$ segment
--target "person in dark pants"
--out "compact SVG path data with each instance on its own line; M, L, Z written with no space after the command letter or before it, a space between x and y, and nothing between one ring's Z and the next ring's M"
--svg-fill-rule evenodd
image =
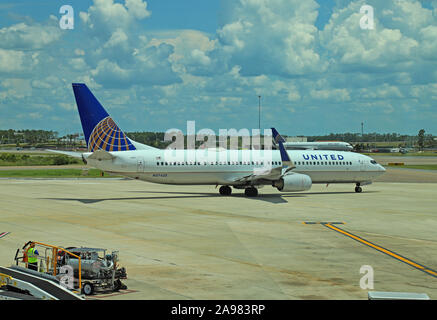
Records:
M37 262L38 262L37 256L39 255L38 251L35 248L35 243L31 243L28 250L27 251L28 268L35 271L38 271L38 266Z

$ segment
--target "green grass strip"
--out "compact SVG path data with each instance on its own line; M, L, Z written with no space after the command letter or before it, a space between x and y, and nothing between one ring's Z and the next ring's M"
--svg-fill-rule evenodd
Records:
M102 171L97 169L91 169L87 172L81 169L30 169L28 170L0 170L0 177L7 178L19 178L23 177L28 178L100 178ZM105 173L103 177L116 177Z

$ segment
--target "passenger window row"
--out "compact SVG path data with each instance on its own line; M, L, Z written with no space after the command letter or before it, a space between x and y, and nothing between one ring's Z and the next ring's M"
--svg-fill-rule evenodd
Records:
M265 162L261 161L229 161L227 162L156 162L157 167L158 166L182 166L187 165L191 166L212 165L259 165L263 166ZM281 162L277 161L267 161L266 164L269 165L281 165Z
M190 166L213 165L259 165L263 166L265 162L259 161L249 161L245 162L239 161L231 161L227 162L156 162L156 166L183 166L185 165ZM348 161L299 161L295 163L298 165L352 165L352 162ZM268 165L282 165L282 163L278 161L273 161L271 162L269 161L265 163Z
M352 162L348 161L301 161L303 162L298 161L297 164L298 165L352 165Z

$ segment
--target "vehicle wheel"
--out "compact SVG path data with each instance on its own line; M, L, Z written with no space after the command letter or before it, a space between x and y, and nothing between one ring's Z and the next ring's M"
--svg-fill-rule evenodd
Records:
M362 192L362 188L358 186L356 187L355 188L355 192L360 193Z
M219 193L222 195L231 195L232 191L232 189L228 186L221 186L219 190Z
M88 282L83 285L82 292L86 295L92 295L94 292L94 287L92 283L91 283Z
M250 187L245 189L245 195L249 197L256 197L258 195L258 191L257 189L253 187Z
M114 291L119 291L121 289L122 285L121 281L118 279L114 282Z

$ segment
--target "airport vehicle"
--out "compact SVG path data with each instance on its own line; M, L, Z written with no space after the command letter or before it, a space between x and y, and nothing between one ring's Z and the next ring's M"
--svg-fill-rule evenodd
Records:
M353 150L353 146L346 142L338 141L320 141L318 142L284 142L283 144L286 150L324 150L345 151L349 151Z
M231 195L232 188L245 190L245 195L250 197L258 195L258 188L264 185L270 185L282 192L293 192L310 190L312 183L354 183L356 192L362 192L362 185L370 184L374 178L384 173L385 169L370 157L352 152L308 150L291 150L287 152L283 145L284 139L272 128L274 138L280 150L198 150L160 150L131 140L123 133L85 84L73 83L72 85L88 149L87 153L79 153L59 151L58 152L81 158L89 165L110 173L156 183L182 185L220 185L220 195Z
M99 248L69 247L67 250L75 255L65 255L62 251L58 257L59 265L62 266L71 266L77 279L80 269L82 282L82 290L86 295L90 295L97 291L116 291L127 288L120 280L128 278L124 267L118 269L118 251L115 251L110 254L106 254L106 249ZM80 260L74 257L76 256L80 257Z
M128 288L120 281L127 278L125 267L119 268L118 263L118 251L114 251L110 254L106 254L106 249L98 248L72 247L64 248L33 241L28 241L22 248L23 256L19 256L20 249L17 249L14 259L16 263L15 268L19 268L21 272L28 273L51 280L59 284L63 284L73 290L78 289L78 292L82 292L86 295L90 295L96 292L115 291ZM27 268L27 250L32 242L38 248L39 254L37 258L38 271L34 271ZM24 262L23 268L19 265Z

